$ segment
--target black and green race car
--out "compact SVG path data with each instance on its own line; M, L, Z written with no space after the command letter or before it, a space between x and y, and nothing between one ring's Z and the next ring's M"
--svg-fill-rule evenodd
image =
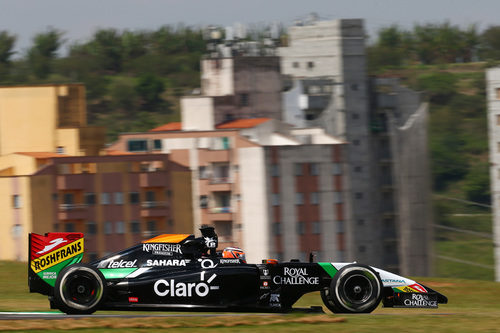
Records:
M225 258L217 251L218 239L213 227L201 228L202 237L187 234L161 235L88 264L81 263L84 249L83 233L48 233L44 235L30 234L29 247L28 285L31 292L37 292L48 296L51 306L69 314L89 314L99 310L162 310L282 312L290 311L298 299L306 293L320 291L325 306L334 313L370 313L382 302L387 307L418 308L437 308L439 303L447 303L446 297L430 288L404 277L380 269L357 263L305 262L295 260L284 262L268 259L259 264L249 264L241 257Z

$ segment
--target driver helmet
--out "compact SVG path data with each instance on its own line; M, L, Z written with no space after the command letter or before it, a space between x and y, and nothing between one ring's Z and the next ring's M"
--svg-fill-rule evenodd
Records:
M225 258L230 258L239 259L244 263L246 263L246 259L244 251L242 249L234 247L227 247L223 250L222 257Z

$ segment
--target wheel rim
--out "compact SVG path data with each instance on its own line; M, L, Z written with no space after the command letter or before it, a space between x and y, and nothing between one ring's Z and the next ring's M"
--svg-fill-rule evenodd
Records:
M371 281L368 277L362 274L354 274L347 277L343 284L342 291L343 289L343 297L346 302L352 305L363 305L371 298L373 293L373 289Z
M61 284L62 298L67 305L75 309L86 310L92 307L98 303L102 295L102 285L100 281L93 271L89 270L79 270L67 275Z

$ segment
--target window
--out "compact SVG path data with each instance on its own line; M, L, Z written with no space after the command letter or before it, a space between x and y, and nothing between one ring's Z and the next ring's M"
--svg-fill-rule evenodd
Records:
M208 208L208 196L206 195L200 195L200 208Z
M359 119L359 114L355 113L354 112L351 116L351 118L355 120Z
M94 222L87 222L86 225L86 234L89 235L95 235L97 232L97 224Z
M271 176L274 177L279 177L280 174L279 169L279 165L275 164L272 164L271 167Z
M358 251L361 253L367 252L366 251L366 247L363 245L362 245L358 247Z
M21 199L20 195L13 195L13 207L16 208L21 208Z
M249 95L247 93L243 93L241 94L240 95L240 106L248 106L249 104Z
M139 234L141 230L139 221L138 221L135 220L130 222L130 232L133 234Z
M355 146L359 146L360 142L359 140L355 139L354 138L353 143Z
M310 61L308 62L307 63L307 68L310 69L314 68L314 62Z
M355 198L358 199L362 199L363 197L363 193L361 192L356 192L355 194Z
M72 205L74 202L74 197L72 193L65 193L63 196L63 204L70 205Z
M121 192L115 192L114 195L114 203L118 205L122 205L123 203L123 193Z
M332 175L340 175L342 170L341 169L341 165L339 163L336 163L332 164Z
M277 236L282 234L281 227L281 223L279 222L275 222L277 223L273 223L273 234Z
M91 192L89 192L84 194L84 200L86 205L95 205L96 201L96 198L95 193Z
M155 139L153 142L153 150L161 150L162 148L162 140L160 139Z
M112 223L108 221L107 220L104 224L104 232L107 236L108 235L112 233Z
M344 221L340 220L339 222L338 220L336 224L337 228L337 233L344 233L345 231L345 226Z
M59 154L64 154L65 152L65 148L62 146L58 146L56 149L56 153Z
M199 166L199 179L205 179L209 178L209 174L206 166Z
M125 226L123 221L117 221L115 224L115 230L117 234L124 234L125 232Z
M310 204L315 205L319 204L319 193L317 192L311 192L310 195Z
M295 172L295 176L302 176L303 174L303 167L302 163L295 163L294 168Z
M214 224L215 224L215 228L217 231L218 236L224 238L225 236L227 240L227 238L232 236L232 222L230 221L215 221Z
M139 195L139 193L137 192L130 192L129 194L129 198L130 204L138 204L140 200Z
M361 226L362 225L364 225L364 219L358 219L357 222L357 224Z
M277 193L272 193L271 197L272 205L275 206L279 206L280 204L280 195Z
M315 234L320 234L321 232L321 227L320 222L316 221L314 222L312 222L312 233Z
M358 173L362 171L362 167L360 166L356 166L355 168L354 166L354 171Z
M67 232L75 232L75 227L73 223L65 223L64 226L64 231Z
M500 99L500 88L496 88L495 90L496 92L496 99Z
M295 204L298 205L302 205L304 202L304 194L300 192L297 192L295 195Z
M315 176L319 175L319 167L318 163L310 163L310 175Z
M156 201L155 198L155 192L153 191L147 191L146 194L146 201L148 202L152 202Z
M103 192L102 194L101 192L101 204L104 205L109 205L110 203L110 193Z
M156 221L148 221L147 224L147 231L151 232L152 233L156 231Z
M148 150L147 147L147 140L143 139L131 139L133 140L128 140L127 145L127 150L130 152L145 152Z
M299 68L300 67L299 62L293 62L292 65L293 68Z
M496 115L496 121L497 125L500 125L500 114L498 115Z
M301 235L305 234L305 223L303 222L298 222L297 225L297 232L300 236Z

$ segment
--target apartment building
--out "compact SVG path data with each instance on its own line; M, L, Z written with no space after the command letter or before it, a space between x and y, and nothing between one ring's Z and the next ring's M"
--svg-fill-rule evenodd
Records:
M164 154L147 154L143 155L119 154L108 156L98 156L104 144L104 129L86 127L85 90L82 85L44 85L24 87L0 87L0 236L0 260L27 260L28 244L27 234L31 232L44 233L52 231L76 231L85 233L86 261L118 250L158 233L188 233L192 231L192 218L190 172L183 167L169 160L169 156Z
M491 68L486 71L487 94L488 118L489 148L490 170L491 201L493 208L494 258L495 260L495 280L500 283L500 166L500 78L500 68Z

